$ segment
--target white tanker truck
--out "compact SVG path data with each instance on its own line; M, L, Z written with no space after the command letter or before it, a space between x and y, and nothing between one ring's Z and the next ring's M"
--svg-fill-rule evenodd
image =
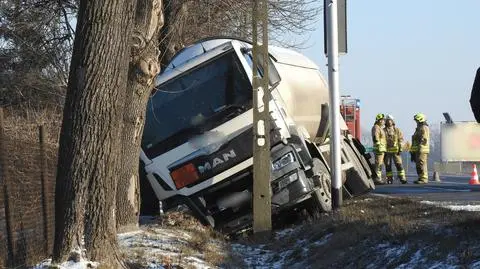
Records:
M201 222L228 233L233 233L251 227L252 221L253 118L252 113L252 51L249 42L234 39L214 38L199 41L177 53L168 66L157 78L155 90L149 101L142 143L141 161L150 184L165 210L181 204L187 205ZM274 216L300 209L306 209L312 213L331 210L329 154L329 138L328 91L326 83L316 65L306 57L292 50L270 46L269 51L271 56L269 69L271 126L271 169L272 211ZM350 135L342 119L342 166L344 186L343 191L345 197L363 194L373 189L371 167L365 158L363 146Z

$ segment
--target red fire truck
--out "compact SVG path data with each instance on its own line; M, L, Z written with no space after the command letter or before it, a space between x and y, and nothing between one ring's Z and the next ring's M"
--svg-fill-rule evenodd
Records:
M352 97L348 95L349 96L341 96L341 103L340 108L341 114L345 121L351 134L357 139L361 142L361 138L360 115L360 100Z

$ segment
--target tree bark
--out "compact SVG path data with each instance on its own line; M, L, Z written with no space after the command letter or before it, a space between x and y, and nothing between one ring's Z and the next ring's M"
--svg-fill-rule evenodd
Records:
M145 118L146 108L147 101L154 86L154 78L160 72L159 61L159 47L158 36L163 25L162 0L137 0L137 4L135 18L135 29L133 35L133 42L131 50L131 59L129 67L129 75L125 102L123 112L123 124L121 152L120 156L122 165L120 166L119 181L117 187L117 228L121 231L127 231L137 227L140 207L139 178L139 160L140 146Z
M182 0L163 0L164 25L159 36L159 44L161 53L160 58L160 63L162 68L165 68L170 61L174 54L184 46L181 41L183 34L183 30L178 26L180 17L187 17L187 5L188 1Z
M120 125L125 98L128 73L130 38L133 29L132 25L134 5L128 0L82 0L80 5L65 107L60 142L56 189L56 220L54 250L54 261L61 261L71 258L72 253L79 252L88 259L100 262L106 268L118 268L122 266L118 258L115 218L115 208L118 160L120 152Z

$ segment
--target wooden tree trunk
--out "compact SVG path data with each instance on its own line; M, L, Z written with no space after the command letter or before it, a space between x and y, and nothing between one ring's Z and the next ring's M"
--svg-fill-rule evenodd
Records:
M177 51L185 47L184 42L185 36L183 27L185 27L184 22L185 18L189 16L188 11L188 3L192 1L184 0L163 0L164 25L159 36L159 45L161 53L160 58L160 64L162 68L165 68Z
M137 0L137 4L135 20L135 29L133 35L133 45L131 51L131 59L129 69L129 77L126 96L127 96L123 111L123 121L121 162L117 192L117 226L120 231L126 231L135 228L138 224L138 219L140 206L139 179L138 170L140 145L142 136L146 110L146 105L151 92L154 86L154 79L160 70L159 63L159 47L158 36L163 25L162 0Z
M56 189L56 221L54 249L54 260L59 262L70 258L73 252L79 251L89 259L101 262L105 268L120 268L117 249L115 217L115 208L118 160L120 153L120 125L124 103L127 83L130 46L129 38L132 34L133 6L129 0L82 0L80 5L65 107L60 142Z

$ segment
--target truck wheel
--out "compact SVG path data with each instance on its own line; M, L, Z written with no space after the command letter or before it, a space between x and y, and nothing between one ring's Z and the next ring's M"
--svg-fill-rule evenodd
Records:
M375 188L375 186L373 182L366 172L358 156L356 155L354 150L350 144L344 141L342 146L344 149L350 162L352 161L353 167L346 171L347 177L347 181L344 183L350 193L354 195L358 195L363 194Z
M325 165L319 159L315 158L313 160L313 165L312 169L313 173L312 180L314 184L315 188L312 194L312 201L315 207L319 210L323 212L328 212L332 210L331 199L331 178Z
M370 160L370 154L366 155L367 154L361 152L364 152L364 147L358 140L354 139L350 141L352 143L348 143L359 159L361 164L365 171L368 177L371 178L373 175L373 168L370 163L369 158ZM368 158L365 156L369 156Z

